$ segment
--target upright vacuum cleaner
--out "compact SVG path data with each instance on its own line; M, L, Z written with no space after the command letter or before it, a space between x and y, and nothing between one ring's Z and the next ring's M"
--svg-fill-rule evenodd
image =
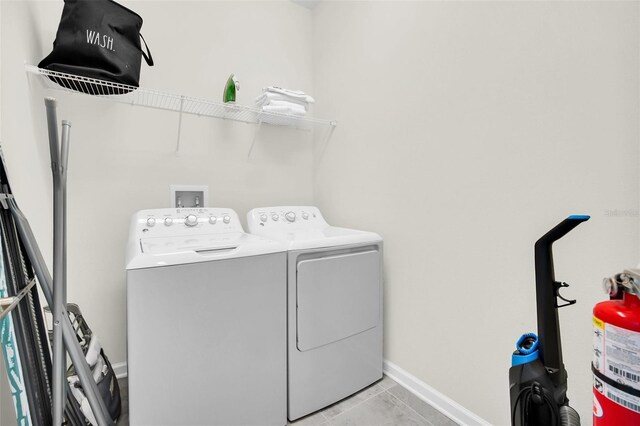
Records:
M511 419L512 426L580 426L580 418L576 411L568 405L567 390L567 373L563 364L557 308L573 305L577 301L566 299L559 294L559 290L569 284L556 281L554 275L552 244L590 217L581 214L568 217L540 238L535 244L535 267L538 335L531 333L525 334L516 342L516 350L512 356L512 366L509 371Z

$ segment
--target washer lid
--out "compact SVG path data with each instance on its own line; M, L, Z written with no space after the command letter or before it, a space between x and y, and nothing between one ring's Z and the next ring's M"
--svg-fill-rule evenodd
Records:
M133 256L128 259L127 269L136 269L194 263L260 255L286 251L286 246L280 242L244 233L228 233L226 234L217 234L165 237L155 237L141 238Z
M229 233L225 234L198 235L167 237L152 237L140 239L141 250L142 254L150 254L154 255L187 252L193 251L197 252L216 251L235 249L247 238L247 234L241 233Z

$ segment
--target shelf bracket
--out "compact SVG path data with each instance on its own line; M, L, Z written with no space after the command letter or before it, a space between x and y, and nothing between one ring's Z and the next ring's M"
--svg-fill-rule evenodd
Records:
M178 122L177 137L176 150L176 154L180 154L180 141L181 133L182 119L184 108L184 106L185 96L181 96L180 99L179 117Z
M331 121L330 124L330 126L326 137L325 138L324 145L326 146L331 138L335 129L337 125L337 122L335 121Z
M262 120L259 120L256 128L254 132L254 134L253 139L248 152L247 159L249 160L251 157L252 152L256 141L257 139L258 134L260 131L262 124Z
M324 155L327 146L330 140L337 125L337 121L331 121L329 128L318 150L319 151L315 161L315 165L317 169L317 167L321 161Z

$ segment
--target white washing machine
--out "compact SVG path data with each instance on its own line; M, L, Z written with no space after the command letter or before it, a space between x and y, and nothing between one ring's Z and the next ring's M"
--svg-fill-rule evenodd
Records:
M141 210L132 217L127 254L127 349L130 425L286 425L286 247L280 243L244 233L237 215L232 209L210 208Z
M287 296L288 330L288 419L294 420L339 401L382 378L383 357L382 286L382 238L374 233L329 226L316 207L269 207L252 209L248 214L248 232L285 242L288 248Z

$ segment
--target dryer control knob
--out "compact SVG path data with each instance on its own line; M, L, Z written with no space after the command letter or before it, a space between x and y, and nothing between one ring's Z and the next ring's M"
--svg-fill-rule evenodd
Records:
M173 218L171 217L166 217L164 220L165 227L166 226L171 226L173 223Z
M223 222L226 224L230 223L231 218L230 217L229 215L224 215L223 218Z
M279 215L274 213L274 214L271 215L272 220L274 221L278 221L279 219Z
M266 222L268 220L268 216L264 213L260 215L260 221L262 222Z
M190 214L185 219L185 225L191 227L196 226L198 223L198 219L196 215Z
M217 218L214 216L210 216L209 219L209 223L213 225L215 225L217 222Z
M146 225L149 227L151 227L155 226L156 222L156 219L153 217L148 217L146 221Z
M303 212L302 215L302 217L304 220L308 220L309 216L307 212Z
M296 219L296 214L292 211L290 211L285 214L285 217L288 222L294 222Z

